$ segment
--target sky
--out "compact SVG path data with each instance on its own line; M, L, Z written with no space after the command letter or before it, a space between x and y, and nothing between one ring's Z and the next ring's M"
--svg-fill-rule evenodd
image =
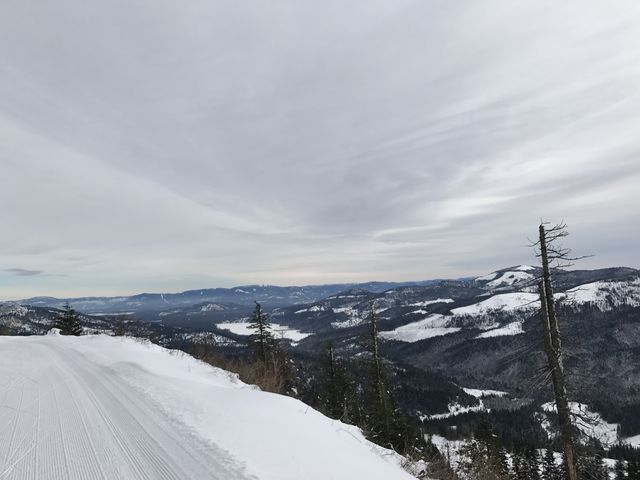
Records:
M579 267L640 266L640 4L634 0L526 0L519 2L484 0L271 0L110 0L2 0L0 8L0 300L43 295L69 296L109 295L260 283L284 285L461 277L536 260L528 245L541 219L567 222L571 235L565 242L578 254L593 254Z

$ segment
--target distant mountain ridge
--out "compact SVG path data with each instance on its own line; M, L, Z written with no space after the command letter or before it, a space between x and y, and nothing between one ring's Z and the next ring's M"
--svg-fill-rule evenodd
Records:
M351 288L357 288L373 292L380 292L390 289L408 285L429 285L439 280L427 280L412 282L376 282L296 286L248 285L229 288L214 288L191 290L178 293L145 293L128 296L60 298L43 296L4 302L0 302L6 305L28 305L42 307L60 308L65 302L69 302L75 309L88 314L107 314L130 313L141 314L151 312L159 312L178 307L191 307L198 304L213 303L241 306L252 306L254 301L259 301L269 308L308 303L336 294Z

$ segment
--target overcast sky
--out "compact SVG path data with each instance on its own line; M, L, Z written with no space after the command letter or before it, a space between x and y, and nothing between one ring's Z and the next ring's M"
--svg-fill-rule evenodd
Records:
M621 1L281 0L2 0L0 8L0 299L50 295L121 294L255 283L296 284L466 276L535 260L526 245L541 219L568 222L572 235L567 242L576 253L597 255L580 266L640 265L640 2Z

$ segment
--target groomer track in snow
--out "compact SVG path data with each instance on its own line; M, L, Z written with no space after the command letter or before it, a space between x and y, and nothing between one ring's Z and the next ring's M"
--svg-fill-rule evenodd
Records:
M98 336L74 338L49 335L45 337L0 337L0 480L44 479L51 480L176 479L268 479L331 478L410 479L395 463L383 460L384 453L365 440L356 429L330 420L294 399L262 392L239 381L226 372L206 365L188 356L132 340Z

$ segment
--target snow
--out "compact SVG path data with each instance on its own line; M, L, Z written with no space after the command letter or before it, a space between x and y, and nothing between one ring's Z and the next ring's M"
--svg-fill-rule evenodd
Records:
M432 415L427 417L430 421L431 420L443 419L452 417L466 413L473 412L485 411L486 409L481 400L479 405L469 406L463 406L455 402L449 404L448 406L449 412L445 413Z
M517 267L513 270L520 271L530 271L535 270L535 267L534 267L527 265L521 265Z
M616 282L608 282L602 281L585 284L578 286L567 291L567 300L579 304L593 304L601 310L609 310L624 305L635 307L640 306L640 277L630 281Z
M288 397L268 393L244 384L231 374L198 361L188 355L131 339L102 336L70 337L51 335L38 337L0 337L0 394L2 401L0 412L0 456L4 459L0 476L5 480L44 478L48 480L146 479L281 480L369 479L374 480L403 480L413 478L398 466L398 456L365 440L357 428L329 419L301 402Z
M520 334L524 333L523 325L523 321L516 321L500 327L486 331L478 335L476 338L477 339L489 338L501 336L511 336Z
M460 328L448 327L449 319L442 315L434 314L422 320L402 326L390 331L383 331L379 334L383 339L410 342L415 342L429 338L446 335L460 331Z
M486 282L490 281L494 279L498 276L498 272L494 272L484 276L478 277L474 280L477 282Z
M636 436L629 437L622 440L621 443L624 443L632 446L637 448L640 447L640 435L634 435Z
M508 395L508 393L503 391L491 390L486 390L467 388L462 388L466 393L477 398L488 397L503 397Z
M532 310L538 308L538 304L536 303L539 299L538 295L533 293L517 292L509 293L495 295L478 303L463 307L460 307L452 310L453 315L469 315L473 316L484 315L497 310L510 312L522 310Z
M598 439L604 447L609 447L619 442L618 431L619 425L607 422L596 412L590 410L588 405L576 402L570 402L569 407L572 414L573 422L582 435L588 439ZM549 421L547 420L541 424L549 436L552 437L556 434ZM557 412L555 403L550 402L542 405L541 407L544 412Z
M413 303L408 305L409 306L424 307L432 304L441 303L453 303L454 301L453 299L449 298L439 298L432 300L428 300L420 302Z
M296 314L304 313L309 312L315 312L324 311L324 307L320 305L315 305L310 307L301 309L294 312Z
M297 342L313 334L311 333L305 333L295 329L275 323L270 323L271 328L273 333L276 338L281 338L288 339L294 342ZM218 323L216 327L223 329L228 330L235 334L246 336L251 335L255 332L249 328L251 322L225 322L223 323Z
M460 451L465 447L468 442L467 440L449 440L442 436L433 434L435 435L425 435L425 439L431 441L432 443L449 463L454 470L457 469L461 459Z
M333 328L347 328L352 327L358 325L363 321L361 317L360 312L355 308L351 306L346 307L336 307L332 309L335 314L344 313L349 317L347 319L342 321L332 322L331 324Z
M503 274L503 275L496 279L487 283L485 287L493 288L497 288L507 286L512 286L517 283L526 282L531 280L536 277L528 273L521 271L510 271Z
M221 305L213 303L209 303L202 306L201 305L200 311L203 312L220 311L224 311L225 307Z

